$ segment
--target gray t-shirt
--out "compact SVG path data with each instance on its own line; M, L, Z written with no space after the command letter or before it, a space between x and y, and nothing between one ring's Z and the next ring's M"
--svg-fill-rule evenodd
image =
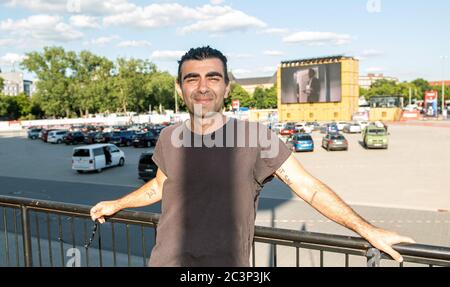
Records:
M254 233L254 226L260 191L266 182L272 179L273 175L290 156L291 152L282 141L262 124L231 119L214 133L206 135L195 134L183 123L165 128L161 133L154 152L153 160L167 177L163 187L162 202L162 212L157 229L156 244L153 249L149 263L150 266L214 267L249 267L249 259Z

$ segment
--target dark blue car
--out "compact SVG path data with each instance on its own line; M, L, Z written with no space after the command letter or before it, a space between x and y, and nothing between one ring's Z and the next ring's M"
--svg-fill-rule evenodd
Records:
M110 138L109 143L114 144L117 146L131 146L136 136L136 132L134 131L117 131L119 132L114 132L112 133Z
M314 142L310 135L306 134L295 134L291 136L292 137L288 140L287 145L291 147L293 151L298 152L309 152L314 151Z

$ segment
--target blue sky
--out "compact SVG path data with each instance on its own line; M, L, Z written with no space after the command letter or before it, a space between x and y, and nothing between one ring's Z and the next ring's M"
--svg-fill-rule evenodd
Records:
M271 75L281 61L341 54L360 58L360 74L374 72L396 77L403 81L421 77L431 80L440 80L445 70L446 79L450 79L450 57L444 62L439 56L450 56L450 1L442 0L419 1L393 0L346 0L288 1L212 0L197 1L179 0L170 1L109 0L0 0L0 67L7 71L28 52L52 45L61 46L69 50L80 51L86 49L109 58L124 57L146 58L156 63L160 69L175 73L180 54L191 47L210 45L221 50L229 57L230 68L238 78Z

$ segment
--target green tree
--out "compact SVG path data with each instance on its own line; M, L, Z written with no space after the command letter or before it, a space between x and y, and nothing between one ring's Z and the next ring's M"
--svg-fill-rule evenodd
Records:
M0 77L0 95L2 93L4 86L4 79Z
M140 111L148 109L143 107L146 102L146 97L148 96L148 92L146 89L146 84L150 79L150 78L156 71L156 67L152 62L133 59L127 60L120 57L117 61L116 70L116 75L114 76L113 85L115 96L117 98L119 110L125 112L132 110Z
M272 109L277 108L277 89L276 85L268 89L265 89L261 87L257 87L253 93L254 107L258 109Z
M229 109L231 109L232 104L232 100L239 100L240 102L240 107L245 107L249 108L255 106L255 102L254 100L246 90L242 88L243 87L238 84L234 83L232 83L230 87L230 92L229 96L225 101L225 106Z
M56 117L69 116L71 113L71 108L73 100L70 87L71 83L70 76L72 72L70 68L72 59L71 55L68 55L64 49L60 47L46 47L42 53L35 52L27 53L25 60L22 61L21 66L31 72L35 73L39 80L37 83L37 93L41 99L41 106L43 110L47 115Z
M414 80L410 83L415 87L416 91L417 96L418 94L418 99L419 99L423 100L424 98L425 93L427 90L431 90L432 88L427 80L420 78L415 80Z
M157 107L161 104L164 108L169 109L175 109L175 78L166 72L156 72L151 76L146 84L146 88L148 92L148 96L142 104L142 108L148 107L150 105ZM183 107L183 103L179 96L178 101L179 106Z
M397 96L396 92L396 87L397 85L395 81L388 80L382 79L383 80L378 80L373 83L370 88L367 92L367 97L378 96Z
M9 120L16 120L21 118L31 113L31 102L30 98L23 93L17 96L12 96L0 95L0 118L5 118Z
M97 56L87 51L83 51L77 56L71 56L72 62L71 68L73 72L71 76L71 92L73 95L73 108L78 110L80 116L91 113L104 112L112 108L113 99L111 96L111 88L110 84L111 72L113 68L113 63L104 57Z

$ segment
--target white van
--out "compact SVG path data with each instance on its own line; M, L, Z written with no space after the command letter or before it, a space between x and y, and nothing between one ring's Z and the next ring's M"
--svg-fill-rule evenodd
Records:
M52 143L61 144L62 143L65 136L67 135L68 131L62 130L56 130L54 131L50 131L48 134L47 141L48 143Z
M94 145L84 146L78 147L73 149L72 165L72 169L78 171L76 172L82 173L85 171L94 171L101 172L105 168L115 166L123 166L125 163L125 157L124 152L119 149L119 148L112 144L96 144Z

